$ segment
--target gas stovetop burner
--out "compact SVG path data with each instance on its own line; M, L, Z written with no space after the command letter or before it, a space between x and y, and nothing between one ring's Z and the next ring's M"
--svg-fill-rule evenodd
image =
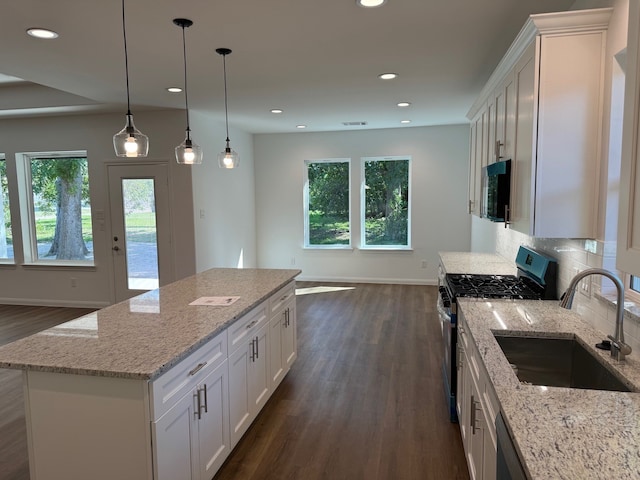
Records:
M516 299L538 299L542 298L544 288L532 280L526 277L518 277L511 275L479 275L451 274L447 276L447 281L453 297L495 298Z

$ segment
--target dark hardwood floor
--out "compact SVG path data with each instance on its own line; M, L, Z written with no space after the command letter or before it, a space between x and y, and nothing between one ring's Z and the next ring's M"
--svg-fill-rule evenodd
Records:
M216 476L215 480L316 479L382 480L467 479L468 475L457 424L449 423L441 374L441 335L436 309L437 287L394 285L332 284L350 289L298 295L298 358L278 389ZM298 282L298 289L309 292L329 284Z
M467 479L468 475L457 424L449 423L440 370L441 360L440 328L435 308L437 288L422 286L298 282L297 310L298 320L298 358L287 376L216 476L216 480L265 480L270 479L329 480L430 480ZM28 480L28 469L23 401L20 372L0 369L0 480ZM34 321L38 307L0 307L0 345L85 313L75 309L42 310Z

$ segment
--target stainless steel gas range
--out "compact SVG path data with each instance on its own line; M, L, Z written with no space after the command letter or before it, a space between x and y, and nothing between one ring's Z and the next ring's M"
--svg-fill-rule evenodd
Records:
M439 278L439 292L437 307L442 329L443 355L442 368L446 397L452 422L457 422L456 403L457 368L457 299L464 297L502 299L557 299L556 287L557 265L555 259L539 253L528 247L520 246L516 259L517 275L494 275L489 272L485 274L451 273L442 272Z

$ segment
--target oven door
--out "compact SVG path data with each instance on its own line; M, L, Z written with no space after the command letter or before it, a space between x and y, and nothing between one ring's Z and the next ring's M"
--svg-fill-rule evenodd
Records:
M457 423L457 417L455 396L456 392L457 379L456 356L457 336L455 320L455 315L451 313L451 309L446 307L450 302L446 288L440 286L437 304L437 308L442 334L443 357L442 368L446 400L449 408L450 420Z

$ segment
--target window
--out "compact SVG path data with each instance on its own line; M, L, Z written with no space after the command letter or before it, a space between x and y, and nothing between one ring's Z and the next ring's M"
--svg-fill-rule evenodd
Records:
M350 159L326 159L322 160L305 160L305 171L306 175L304 193L305 236L305 247L320 248L349 248L351 244L350 223Z
M410 194L409 190L410 168L410 157L387 157L373 158L362 158L361 218L362 248L410 249Z
M4 154L0 154L0 261L5 260L12 260L14 257L13 252L13 248L11 220L11 215L9 205L9 199L8 186L6 172L6 162Z
M56 152L37 154L22 154L23 162L18 162L19 170L25 181L23 196L27 202L22 207L26 212L25 218L30 218L23 226L26 230L23 234L25 241L25 261L40 261L93 262L93 244L87 161L85 152Z

